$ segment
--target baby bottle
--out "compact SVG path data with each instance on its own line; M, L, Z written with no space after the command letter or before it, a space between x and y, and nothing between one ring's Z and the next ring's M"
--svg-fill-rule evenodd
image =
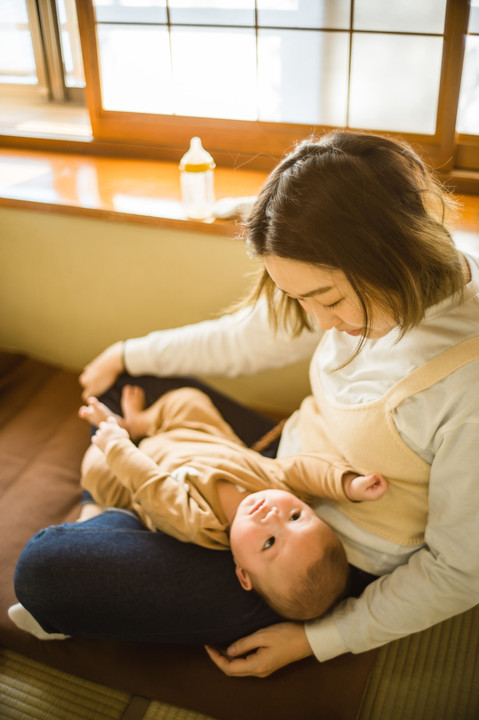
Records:
M215 200L214 196L213 175L215 165L212 156L203 148L200 137L193 137L190 142L190 148L181 159L179 167L181 172L181 191L183 208L187 217L193 219L211 219Z

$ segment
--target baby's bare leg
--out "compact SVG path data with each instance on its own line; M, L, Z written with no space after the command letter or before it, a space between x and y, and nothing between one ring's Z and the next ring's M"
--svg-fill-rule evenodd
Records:
M150 434L152 428L156 419L157 413L157 402L145 409L145 394L142 388L131 385L127 385L123 388L121 400L121 405L126 427L132 439L137 440Z
M96 426L113 416L120 426L126 429L133 440L138 440L148 435L155 422L157 414L157 402L145 409L145 393L139 386L125 385L122 392L121 403L123 416L115 414L104 404L94 397L88 398L87 404L79 409L78 416Z
M121 416L114 413L104 404L94 397L90 397L87 401L87 405L80 407L78 414L80 418L85 420L91 424L97 426L103 421L106 421L110 417L114 417L120 426L126 427L125 421Z

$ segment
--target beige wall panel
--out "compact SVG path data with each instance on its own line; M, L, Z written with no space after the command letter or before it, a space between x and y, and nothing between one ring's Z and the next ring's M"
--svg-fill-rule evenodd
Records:
M193 234L148 226L0 207L0 346L77 370L109 344L119 339L143 335L153 330L181 325L213 317L247 291L255 265L247 258L242 241L205 234ZM282 413L291 412L308 391L306 363L294 367L250 377L215 382L219 387L250 404Z

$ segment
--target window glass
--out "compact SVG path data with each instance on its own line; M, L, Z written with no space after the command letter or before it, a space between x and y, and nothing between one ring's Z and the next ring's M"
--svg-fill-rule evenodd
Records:
M479 0L472 0L470 5L469 28L469 33L479 33Z
M169 0L170 18L170 23L218 25L247 25L254 26L255 20L255 0Z
M0 0L0 26L8 25L28 24L28 14L25 0Z
M461 86L456 129L461 133L472 134L479 135L479 34L479 0L473 0L470 10L469 25L469 34L466 40L465 55L462 75Z
M354 19L353 28L359 30L368 30L425 33L443 33L444 27L446 4L446 0L386 0L355 0L354 7Z
M457 131L463 133L479 135L479 36L471 36L467 38L465 59L462 78L460 99L458 112Z
M339 125L346 125L349 53L349 34L340 32L331 33L323 32L284 30L260 30L258 46L258 77L260 110L259 115L260 120L265 121L312 124Z
M297 27L311 28L350 29L350 0L312 0L258 0L258 25L263 26L286 27L299 28Z
M165 26L130 26L98 25L99 58L103 108L109 110L169 114L173 112L173 102L168 31Z
M433 37L360 33L353 36L350 107L350 123L351 127L434 134L435 130L443 45L443 38Z
M153 23L167 23L166 0L94 0L95 13L97 22L117 22L136 23L140 22Z
M37 84L37 78L34 54L28 22L28 15L25 0L0 0L0 83L31 84Z
M66 87L84 87L85 84L77 19L74 0L57 0L58 21L64 68L64 79Z
M240 28L199 28L173 27L171 33L171 41L173 76L175 92L174 113L183 115L248 120L257 120L256 83L256 58L254 29Z

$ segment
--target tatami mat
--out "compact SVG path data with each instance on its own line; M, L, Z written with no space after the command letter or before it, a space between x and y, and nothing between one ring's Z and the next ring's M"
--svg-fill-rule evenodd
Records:
M426 631L403 639L382 648L374 665L363 700L359 720L479 720L479 605L471 610L433 627Z
M142 720L214 720L202 714L186 711L182 709L156 702L151 702Z
M370 676L358 720L479 720L479 606L473 609L419 634L400 640L381 649ZM0 720L214 720L201 714L157 702L153 702L60 672L5 649L0 649Z
M7 649L0 649L0 720L214 720L201 714L157 702L151 702L59 671L26 658Z

